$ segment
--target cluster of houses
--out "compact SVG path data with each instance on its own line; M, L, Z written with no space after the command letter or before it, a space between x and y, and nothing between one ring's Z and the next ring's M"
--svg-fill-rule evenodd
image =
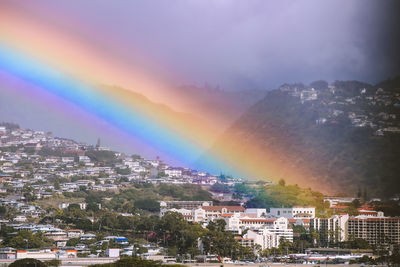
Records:
M101 246L105 243L113 242L114 246L117 245L123 248L112 248L107 246L107 248L104 252L104 256L116 258L123 255L128 256L133 256L139 248L133 246L125 236L105 236L99 241L96 234L90 233L84 233L84 231L80 229L60 229L51 224L19 223L13 222L9 222L4 224L5 226L14 228L16 230L27 230L36 233L41 232L43 236L53 241L55 248L35 249L20 250L12 248L0 248L0 259L19 259L26 258L51 259L72 258L76 258L79 253L87 255L91 257L98 257L100 252L104 250L96 250L97 254L91 254L91 247L96 247ZM146 248L146 252L142 253L142 256L148 258L161 253L165 248L144 243L146 244L140 244L139 247ZM66 246L69 239L79 239L80 243L78 243L74 246Z
M400 122L399 118L400 112L400 93L386 90L381 88L373 89L360 88L350 95L348 90L342 95L343 90L332 85L328 85L328 87L321 91L314 88L306 88L301 85L295 85L286 84L280 87L280 91L297 98L303 104L307 102L314 106L318 106L318 110L320 117L314 122L318 125L329 124L337 124L339 120L344 118L354 127L368 127L375 130L375 135L380 136L390 133L400 133Z
M82 190L106 191L111 190L117 191L121 187L135 183L146 183L187 184L212 185L218 182L218 177L207 173L180 167L174 167L163 163L160 159L150 160L113 152L117 160L111 164L106 164L86 155L88 151L98 150L102 151L109 150L104 147L95 147L63 138L52 137L51 133L0 126L0 174L0 193L7 193L7 188L12 188L15 192L22 191L27 183L32 189L36 199L51 197L55 194L61 194L67 192L76 192ZM55 177L69 181L60 183L56 186L48 180ZM230 182L242 182L239 178Z
M326 245L330 243L342 242L355 238L362 238L372 245L385 243L390 244L400 244L400 218L396 217L385 217L383 212L373 210L371 206L365 205L359 208L357 216L350 216L346 213L339 213L327 218L317 218L315 212L315 207L309 206L296 206L289 208L270 208L268 213L266 209L252 208L245 208L242 206L213 206L211 202L193 201L160 201L160 217L164 216L167 212L177 212L182 214L185 220L198 223L206 227L210 221L223 220L226 222L225 230L238 234L237 239L243 246L253 247L258 244L262 250L269 248L278 247L282 240L293 242L293 226L301 225L307 231L316 233L314 243L321 245Z
M29 217L34 218L39 218L46 212L40 208L42 207L40 207L35 205L27 204L27 203L15 200L11 197L10 198L4 199L5 198L0 199L0 206L11 208L15 211L15 215L13 219L14 222L22 223L27 221ZM0 219L0 223L8 222L8 220L2 219Z

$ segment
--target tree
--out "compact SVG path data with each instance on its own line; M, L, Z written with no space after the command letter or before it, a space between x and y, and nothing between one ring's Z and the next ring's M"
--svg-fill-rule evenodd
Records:
M117 174L123 175L127 175L131 174L131 170L128 168L123 169L119 168L114 169L116 170Z
M74 204L70 204L68 207L68 211L79 210L81 209L79 204L73 203Z
M85 153L91 160L92 161L98 163L96 162L101 162L107 164L112 164L117 162L117 158L114 152L110 151L92 150L90 150Z
M28 258L23 259L17 260L10 264L9 267L46 267L47 265L41 261L36 259Z
M236 183L234 186L234 191L240 195L246 195L250 193L253 193L250 187L247 186L246 183Z
M292 252L293 247L293 243L287 240L283 237L281 237L279 244L279 248L286 254L290 253L291 252Z
M163 239L164 244L171 248L172 247L176 247L179 254L190 254L193 256L198 253L197 246L198 238L203 235L204 229L198 224L192 224L184 220L182 214L175 212L167 212L161 219L156 227L158 235Z
M310 87L315 88L313 89L320 90L327 89L329 84L327 84L329 83L323 80L318 80L313 82L310 85Z
M207 231L201 238L203 245L205 253L217 254L223 257L227 256L235 259L243 257L249 253L253 253L252 250L247 250L240 245L234 237L231 232L225 232L225 226L226 224L224 220L219 220L215 222L210 222L207 227Z
M98 137L96 144L96 148L98 149L100 147L101 143L100 137L99 139Z
M92 203L88 203L87 206L86 210L88 211L92 211L96 212L100 210L99 207L100 206L96 203L90 202Z
M166 176L165 172L164 171L160 171L159 173L158 171L156 178L161 178Z
M219 183L215 183L215 184L211 186L210 191L216 192L219 193L229 193L231 191L228 185L223 184Z
M0 216L2 216L6 215L7 211L7 210L6 206L0 206Z
M221 173L218 178L220 178L218 179L222 182L226 182L228 177L229 176L225 176L227 175Z
M136 200L134 203L135 208L146 210L153 212L157 212L160 210L160 206L159 202L153 199L139 199L141 200Z
M80 241L80 239L78 238L72 238L68 240L66 245L69 246L73 246L73 247L79 243Z
M139 247L136 252L136 253L141 254L149 252L147 251L149 250L145 247Z
M6 235L2 243L2 245L22 249L36 248L40 248L51 245L52 242L47 238L43 236L41 232L35 234L27 230L20 230L17 235L15 235L11 233L6 234Z
M54 183L54 188L55 190L59 190L60 188L60 184L58 180L57 179Z
M33 189L30 185L26 184L25 184L22 190L24 197L26 202L31 202L37 199L36 198L36 197L34 193L33 194Z

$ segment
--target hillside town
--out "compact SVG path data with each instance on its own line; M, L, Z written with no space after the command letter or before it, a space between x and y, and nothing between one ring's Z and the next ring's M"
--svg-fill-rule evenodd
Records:
M113 262L125 256L139 256L144 259L186 263L207 262L220 262L235 263L248 262L341 263L386 260L397 253L400 245L400 217L390 216L381 210L375 209L384 200L359 197L323 197L320 202L321 206L305 205L252 205L252 200L256 199L258 190L276 186L283 190L290 187L282 181L277 184L266 181L247 182L242 179L219 175L168 165L160 159L149 160L136 155L125 155L101 146L100 139L94 146L63 138L53 137L52 133L20 128L16 124L4 123L0 125L0 239L0 263L8 264L18 259L33 258L44 260L59 259L63 261L76 261L86 265ZM388 200L399 210L400 196L393 196ZM229 253L219 246L217 242L231 242ZM315 101L319 96L311 94L304 101ZM190 240L190 244L180 242L178 236L183 239ZM300 91L300 98L307 93Z
M375 88L370 85L357 82L353 82L354 84L349 85L350 82L336 82L330 85L323 81L317 81L314 88L312 84L309 87L302 84L284 84L278 90L298 99L302 104L311 105L318 111L319 117L315 119L315 124L319 125L330 124L347 123L354 127L368 128L373 129L376 136L383 136L386 134L396 134L400 133L400 92L395 88L391 90L380 88L382 87Z
M126 183L154 183L183 184L187 183L203 185L214 185L217 181L217 177L207 173L180 167L169 166L158 159L152 160L146 160L138 156L127 156L123 154L111 152L108 148L97 145L96 147L62 138L52 137L50 133L39 131L16 129L8 129L4 126L0 126L0 145L3 149L0 157L1 167L0 178L15 189L22 189L27 182L38 184L33 186L38 198L46 197L46 191L53 191L60 194L64 192L78 192L80 185L96 191L115 190ZM99 177L95 183L88 180L78 180L67 183L61 183L59 188L40 182L46 182L49 176L55 176L63 178L80 177ZM93 161L97 154L104 154L106 162ZM122 183L116 183L116 181L123 179ZM88 151L92 158L86 155Z

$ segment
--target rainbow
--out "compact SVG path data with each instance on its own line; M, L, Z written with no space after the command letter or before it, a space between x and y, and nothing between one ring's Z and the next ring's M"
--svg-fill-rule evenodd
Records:
M42 63L26 55L19 53L8 47L0 44L0 68L7 73L35 86L39 90L44 90L58 97L82 108L84 111L101 118L112 125L149 144L164 154L176 159L182 159L181 162L186 165L192 164L206 149L202 143L200 138L194 138L196 135L191 129L190 125L185 125L186 131L183 129L183 125L175 125L173 120L171 121L155 110L148 110L137 102L134 106L129 100L129 92L114 87L110 88L92 85L76 78L69 76L53 67Z
M209 113L182 115L191 111L181 109L186 101L197 101L189 97L183 98L172 89L169 79L141 70L139 66L128 65L123 59L87 40L83 39L67 29L60 29L45 21L39 19L19 6L0 2L0 72L13 79L21 80L26 85L27 93L36 97L32 97L32 101L43 101L43 95L50 95L48 102L52 109L66 112L69 104L80 108L90 118L83 124L91 124L90 119L97 119L118 130L116 133L143 143L166 156L174 162L178 162L185 166L216 174L225 173L247 178L274 180L283 178L290 182L310 185L310 177L306 167L300 170L290 167L290 151L283 151L277 146L269 151L261 150L256 140L245 143L236 135L224 136L221 144L210 152L210 148L222 131L214 118ZM148 101L140 101L144 98L155 103L161 103L167 106L161 109L158 105L147 105ZM170 106L177 112L173 113L165 112ZM314 188L319 187L313 183Z

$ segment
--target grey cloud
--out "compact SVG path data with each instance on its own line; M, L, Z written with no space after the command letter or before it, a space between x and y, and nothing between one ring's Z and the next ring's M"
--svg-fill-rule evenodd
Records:
M129 1L125 0L114 1L100 0L54 2L47 0L40 0L44 5L32 4L31 9L51 18L51 10L62 10L68 20L63 23L68 24L69 19L78 21L82 24L77 31L81 31L87 38L103 45L126 59L137 62L156 75L171 75L176 84L184 82L201 84L205 82L219 84L226 89L273 88L284 82L299 81L307 82L321 78L332 81L336 79L358 79L370 82L375 82L400 73L398 48L399 44L399 0L310 0L306 1L284 0L240 0L236 1L218 0ZM151 55L151 59L141 58L142 54ZM99 38L97 31L103 31L105 35ZM129 50L130 44L137 49ZM128 45L121 47L121 43Z

